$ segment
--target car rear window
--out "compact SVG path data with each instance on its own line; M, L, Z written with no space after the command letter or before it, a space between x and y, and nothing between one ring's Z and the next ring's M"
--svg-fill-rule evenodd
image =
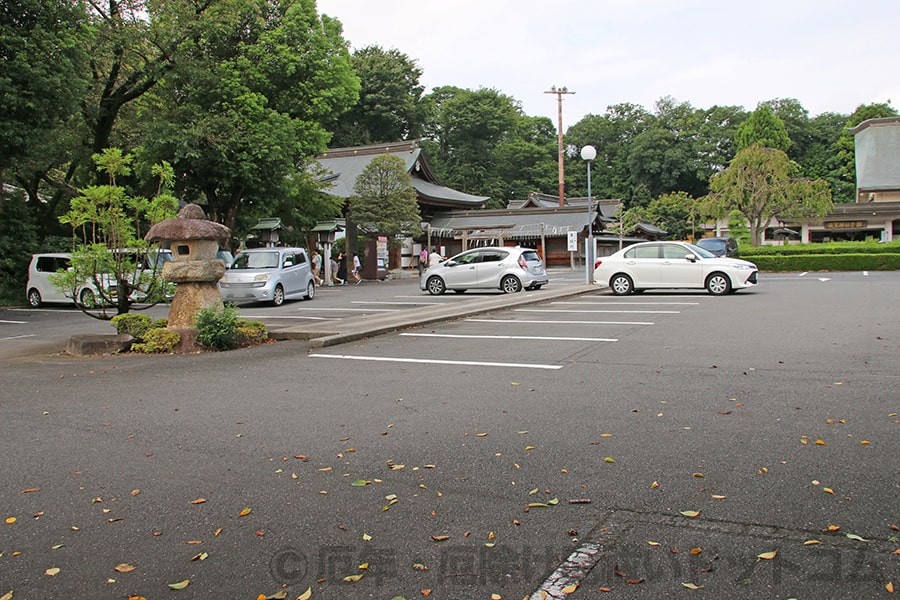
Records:
M524 259L529 262L540 262L541 260L539 255L534 251L527 251L522 253Z

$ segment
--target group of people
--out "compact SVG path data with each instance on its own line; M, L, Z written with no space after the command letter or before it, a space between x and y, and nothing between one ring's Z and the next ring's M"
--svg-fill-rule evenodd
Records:
M330 265L331 277L331 284L338 285L346 285L348 280L348 275L347 271L348 267L347 255L341 251L336 259L332 257ZM324 284L324 280L322 270L323 258L316 248L312 255L312 271L316 284L320 286ZM361 283L361 263L358 256L353 254L353 267L349 275L349 280L356 284Z
M444 257L438 253L433 246L429 252L427 247L423 246L419 254L418 266L420 275L428 268L437 265L444 260Z

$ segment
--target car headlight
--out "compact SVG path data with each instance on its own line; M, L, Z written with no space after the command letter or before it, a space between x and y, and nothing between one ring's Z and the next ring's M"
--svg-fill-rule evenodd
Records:
M757 268L753 265L738 264L734 264L733 267L738 270L753 270Z
M269 281L272 275L268 274L259 274L254 277L254 281L257 282L262 282Z

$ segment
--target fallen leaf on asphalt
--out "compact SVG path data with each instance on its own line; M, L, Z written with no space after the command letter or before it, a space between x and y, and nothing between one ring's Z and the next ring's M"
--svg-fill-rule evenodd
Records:
M445 535L440 535L434 536L434 535L430 537L433 541L438 542L445 541L449 539L449 536Z
M248 515L252 512L251 508L247 507L240 511L238 515L239 517L243 517Z
M894 593L894 587L892 582L888 582L885 586L886 591L887 591L892 594Z
M605 587L602 587L598 588L598 591L605 593L609 593L612 591L611 588Z
M758 559L766 560L770 560L774 559L777 554L777 550L767 552L756 555Z
M683 581L682 586L688 589L695 590L697 590L702 588L705 587L701 585L697 585L689 582L684 582Z
M368 480L359 479L352 482L350 486L357 487L363 487L368 485L372 482Z
M711 495L712 500L713 499L727 499L727 496L725 495L720 495L715 494Z
M803 545L817 545L822 543L818 540L812 539L804 542Z
M659 487L659 485L658 481L651 482L650 489L655 489Z
M342 581L347 582L357 582L361 580L365 575L364 572L363 574L353 575L347 576L342 579Z
M562 592L567 595L572 594L578 589L579 585L578 583L574 583L576 584L571 584L562 588Z
M680 511L680 515L681 514L686 517L691 518L697 517L701 512L701 511L686 510L684 511Z
M298 596L297 600L308 600L312 597L312 592L311 587L308 587L308 588L304 593L299 596Z
M642 584L646 580L643 578L639 578L637 579L630 579L626 580L626 583L633 585Z
M56 567L50 567L52 568L48 568L45 572L45 575L50 576L54 576L60 572L60 568Z
M26 488L19 493L23 494L36 492L40 490L40 488L38 487L34 487L30 488ZM0 600L2 600L2 598L0 598Z
M204 498L198 498L194 500L189 503L195 505L201 504L206 502L208 501Z
M662 545L658 542L652 541L648 541L648 545L655 547L661 546Z
M499 594L493 593L491 595L491 600L502 600L502 598Z
M701 553L702 553L702 548L697 547L690 549L690 554L693 555L697 555Z
M421 563L413 563L411 567L417 570L425 571L429 571L429 567Z
M610 457L605 457L604 460L604 462L609 463L614 463L616 462L614 458Z
M365 541L370 541L372 540L372 536L369 534L364 532L364 533L362 536L362 540Z
M827 445L825 441L821 439L817 439L815 442L816 445L820 445L824 446Z
M114 570L121 573L126 573L136 570L137 566L126 563L122 563L115 566Z
M190 583L190 579L186 579L180 582L167 584L169 588L175 590L181 590L186 588Z
M196 561L202 561L208 558L208 553L205 552L194 555L190 560L191 562Z
M479 433L475 435L477 436L475 437L484 437L488 436L488 433Z
M828 487L823 487L823 491L830 494L834 495L834 490Z
M869 541L856 534L847 533L846 536L847 538L852 540L865 542Z
M0 596L0 600L12 600L13 596L13 590L11 590L2 596Z
M5 523L8 524L12 524L16 522L16 517L9 517L5 519Z

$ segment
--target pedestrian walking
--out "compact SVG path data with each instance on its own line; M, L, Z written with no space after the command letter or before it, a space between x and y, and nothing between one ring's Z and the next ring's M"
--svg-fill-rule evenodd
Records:
M324 280L320 277L320 273L322 265L322 257L316 248L315 250L314 248L312 258L312 273L316 282L316 285L321 286Z
M423 274L424 270L428 268L428 255L429 255L427 247L423 246L419 254L418 267L420 276Z
M362 281L360 270L361 270L361 264L358 255L354 254L353 257L353 269L351 273L357 285Z

